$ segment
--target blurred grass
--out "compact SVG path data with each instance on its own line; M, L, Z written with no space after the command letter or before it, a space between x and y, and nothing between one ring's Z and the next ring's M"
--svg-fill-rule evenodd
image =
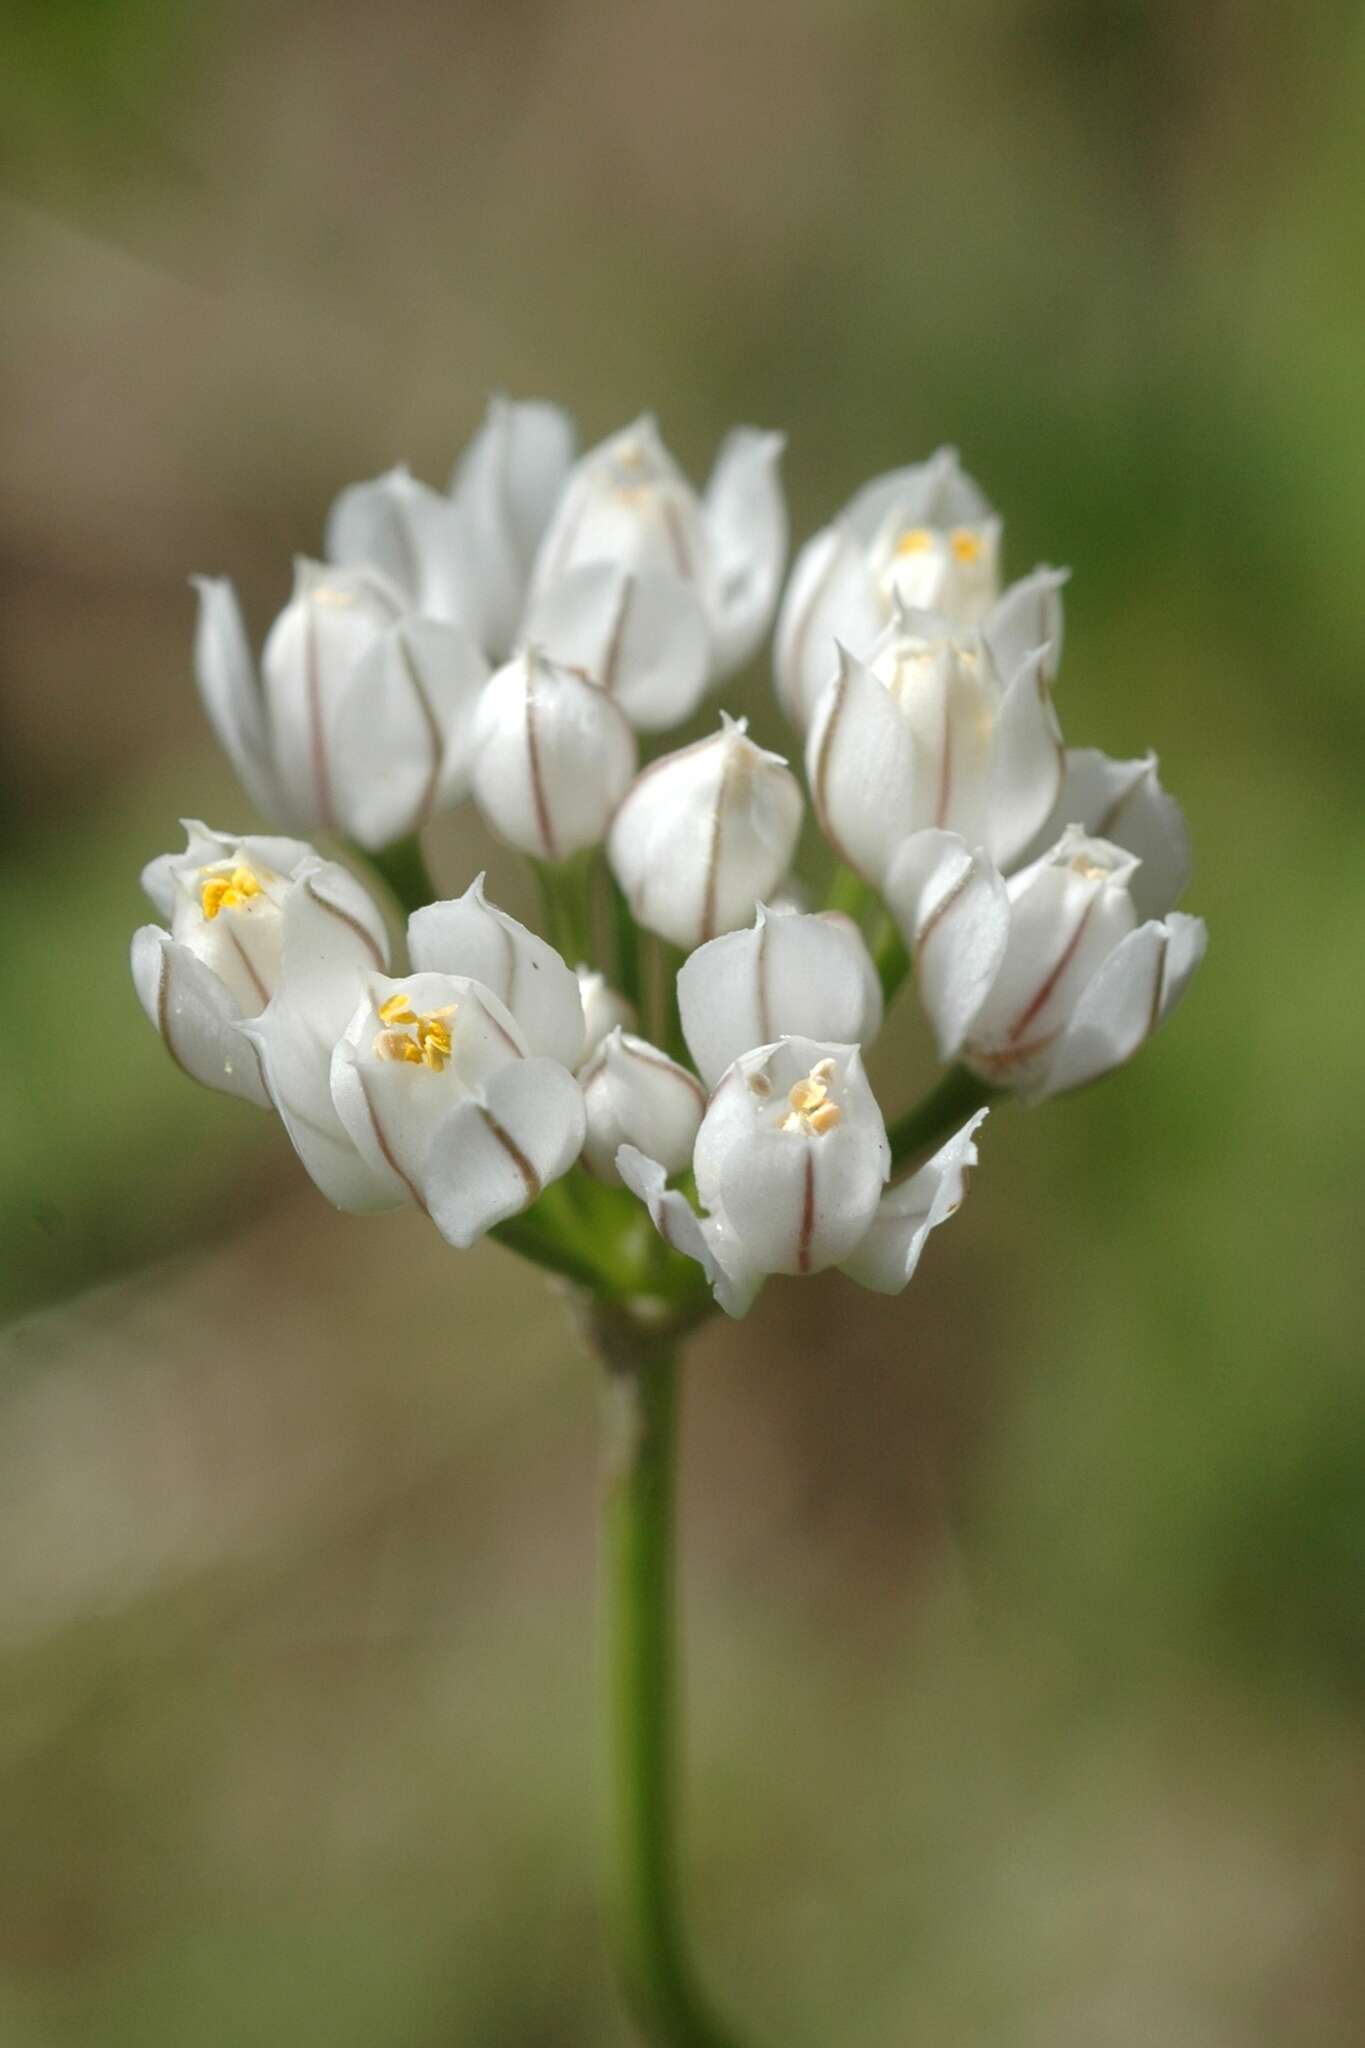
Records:
M697 1345L686 1448L693 1871L699 1929L722 2000L773 2041L1323 2048L1359 2038L1365 1418L1359 1293L1365 611L1355 557L1365 512L1362 26L1359 10L994 1L968 11L807 0L783 12L522 6L203 10L85 3L6 17L3 242L7 295L0 543L10 669L0 707L6 1050L0 1183L9 1335L0 1397L0 1778L0 2037L19 2048L102 2042L569 2043L622 2039L594 1929L590 1718L594 1388L551 1296L493 1248L455 1261L410 1217L353 1225L311 1197L270 1122L185 1086L146 1029L125 978L138 872L186 809L229 823L237 798L205 739L188 679L190 571L232 571L263 626L338 483L400 457L439 480L491 387L562 396L593 438L648 404L695 473L733 417L785 425L798 535L874 471L952 438L1006 511L1010 565L1073 563L1060 707L1069 739L1130 753L1153 743L1191 816L1212 952L1185 1011L1132 1072L1071 1102L994 1118L974 1199L900 1304L830 1283L770 1290L756 1317ZM878 1049L879 1080L908 1095L928 1063L909 1010ZM456 888L485 853L468 820L436 835L437 872ZM764 739L782 730L758 682L744 693Z

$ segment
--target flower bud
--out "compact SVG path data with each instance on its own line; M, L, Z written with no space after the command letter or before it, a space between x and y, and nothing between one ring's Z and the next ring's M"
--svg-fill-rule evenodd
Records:
M389 1203L410 1200L429 1215L447 1241L463 1249L495 1224L529 1206L578 1156L585 1130L580 1085L553 1059L531 1056L513 1017L490 990L469 977L418 972L398 982L373 976L330 1060L330 1082L335 1111L374 1183Z
M848 863L880 887L897 848L911 834L932 828L955 831L1005 864L1020 852L1051 810L1061 783L1063 749L1037 651L1007 680L1002 679L984 638L955 630L935 614L899 612L864 663L845 651L837 676L817 705L807 744L807 768L814 804L824 833Z
M637 749L630 725L609 696L580 673L560 666L529 648L491 677L477 705L473 729L473 784L475 799L487 823L502 840L535 857L555 864L602 840L635 771Z
M858 928L849 919L827 914L807 915L760 906L753 928L726 933L693 951L678 973L678 999L683 1034L704 1083L713 1090L732 1061L755 1047L788 1035L867 1045L876 1037L882 1021L882 993L876 970Z
M617 813L607 848L612 867L639 924L688 950L753 918L757 903L777 886L791 863L800 829L802 805L800 787L781 757L763 750L747 738L747 721L723 716L720 733L651 763L636 780Z
M690 716L709 683L739 667L757 648L772 616L786 552L786 511L777 472L783 437L749 428L735 429L722 446L704 496L699 496L665 449L652 419L644 418L584 456L571 475L538 552L524 632L564 663L581 666L610 692L640 729L661 730Z
M607 1035L619 1026L627 1030L636 1023L636 1013L633 1006L607 983L606 976L581 964L576 969L583 1014L584 1032L579 1065L591 1058Z
M1205 950L1203 921L1175 913L1140 924L1131 891L1138 863L1131 853L1076 826L1070 826L1046 854L1005 882L986 856L950 833L925 832L908 841L892 863L886 895L915 954L917 986L945 1058L960 1057L987 1081L1037 1099L1080 1085L1132 1056L1180 998Z
M694 1075L650 1044L615 1027L580 1071L587 1123L583 1162L602 1180L620 1185L615 1158L622 1144L632 1145L658 1161L669 1175L687 1168L706 1105L706 1093Z
M483 657L462 627L414 615L398 587L372 569L336 569L300 562L293 597L270 631L262 659L264 695L257 681L235 596L225 582L201 581L196 663L206 708L250 795L267 814L283 822L340 829L368 848L380 847L417 829L432 812L457 802L467 792L469 720L487 673Z

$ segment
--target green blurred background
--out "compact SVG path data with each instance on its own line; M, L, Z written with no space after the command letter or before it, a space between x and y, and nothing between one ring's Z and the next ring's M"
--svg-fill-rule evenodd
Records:
M315 2041L337 2048L623 2044L593 1902L592 1613L597 1387L551 1293L497 1247L455 1256L411 1213L361 1224L328 1211L267 1119L186 1084L140 1017L126 975L139 869L189 812L235 826L245 813L190 682L191 571L233 573L263 629L338 485L402 458L439 482L493 389L562 399L592 441L648 405L695 475L733 419L785 426L796 535L821 524L864 478L952 439L1006 512L1009 567L1074 564L1059 705L1069 739L1131 754L1153 743L1193 825L1211 956L1181 1016L1130 1072L1071 1102L993 1119L974 1196L901 1302L778 1281L745 1324L707 1329L689 1366L684 1485L691 1889L708 1975L757 2040L803 2048L1318 2048L1365 2032L1365 1376L1360 1355L1365 453L1365 24L1357 7L995 0L980 4L341 4L16 3L0 49L5 692L2 697L4 1366L0 1384L0 2039L7 2048L214 2048ZM897 1108L931 1071L913 1005L892 1020L876 1071ZM487 854L464 817L431 835L436 876L454 894ZM783 734L760 676L740 694L766 740Z

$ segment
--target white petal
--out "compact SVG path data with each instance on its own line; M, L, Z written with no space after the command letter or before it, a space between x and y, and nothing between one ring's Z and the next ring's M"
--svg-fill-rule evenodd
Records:
M838 644L866 654L885 625L886 611L862 547L841 523L818 532L798 553L779 613L774 644L775 679L780 703L793 724L804 730L821 695L839 671Z
M915 960L916 989L934 1031L941 1058L950 1060L959 1051L994 982L1005 954L1010 928L1010 905L1003 880L984 850L973 851L955 834L932 830L910 836L895 857L887 879L886 897Z
M913 1177L887 1191L866 1236L841 1268L845 1274L870 1290L892 1294L901 1292L913 1276L929 1232L957 1212L966 1193L970 1175L979 1160L974 1135L988 1112L979 1110Z
M1033 859L1052 844L1066 825L1075 823L1137 856L1141 863L1129 886L1140 919L1164 916L1181 897L1191 874L1190 836L1182 807L1161 787L1156 754L1129 760L1114 759L1095 749L1069 749L1062 787L1051 816L1024 857Z
M477 634L482 624L480 593L459 518L450 500L399 467L380 477L346 488L334 502L327 519L326 548L329 560L344 569L372 567L389 579L412 605L431 618L462 622Z
M148 924L133 934L131 964L134 986L148 1018L159 1031L173 1059L192 1079L265 1108L271 1105L256 1051L239 1029L241 1009L220 980L183 945L176 944L162 928Z
M549 1183L567 1171L579 1154L585 1133L582 1093L574 1077L554 1060L531 1058L512 1062L488 1079L480 1099L467 1098L436 1127L427 1160L423 1191L429 1215L447 1241L461 1249L470 1246L494 1224L526 1208Z
M845 1259L863 1237L876 1210L889 1168L889 1154L882 1117L864 1077L857 1048L791 1039L772 1049L762 1067L773 1091L738 1142L730 1141L714 1172L717 1198L714 1207L741 1245L747 1258L762 1272L811 1274ZM842 1113L836 1127L822 1134L804 1134L790 1127L788 1088L813 1070L823 1057L836 1063L829 1096Z
M1203 920L1174 912L1165 922L1150 921L1129 934L1111 953L1081 993L1037 1093L1041 1098L1083 1085L1132 1057L1183 995L1206 949L1207 933Z
M722 446L703 498L703 515L711 540L711 610L718 676L728 674L748 661L756 651L772 619L786 558L788 539L787 509L779 472L785 436L741 426L731 431Z
M667 1189L664 1168L630 1145L621 1146L615 1164L622 1182L646 1204L656 1230L670 1248L702 1265L720 1307L732 1317L743 1317L756 1298L765 1276L744 1257L736 1241L715 1219L702 1223L681 1193Z
M686 720L705 694L712 661L708 625L696 588L664 570L633 572L616 564L597 562L575 568L541 588L530 608L522 634L529 643L542 646L553 662L583 670L611 696L638 731L664 730Z
M273 765L265 706L235 590L228 579L194 578L199 601L194 654L196 674L202 700L213 731L228 755L251 802L267 817L287 821L287 810Z
M1064 749L1045 676L1045 650L1037 650L1017 670L1003 697L991 737L988 850L1002 867L1008 867L1026 847L1052 809L1062 784Z
M781 757L764 751L747 738L746 721L733 721L721 713L721 732L652 762L635 781L613 820L608 846L609 862L639 924L688 950L718 933L750 922L758 903L776 887L790 866L801 827L801 788Z
M1010 682L1025 659L1040 648L1048 649L1042 668L1047 682L1055 678L1061 657L1063 638L1063 612L1060 594L1071 572L1042 566L1006 589L982 621L981 632L1004 682Z
M826 838L846 863L880 887L896 849L916 826L917 757L914 732L879 679L860 659L841 649L839 672L816 706L807 743L806 764L813 805Z
M376 850L417 830L434 811L451 807L468 793L471 764L471 733L474 710L488 673L485 658L463 627L413 617L399 623L362 655L341 695L331 725L330 762L333 806L338 823L359 845Z
M609 986L604 975L580 965L576 972L582 1006L584 1031L581 1052L572 1064L577 1066L588 1060L611 1030L619 1026L629 1030L637 1021L634 1008L623 996Z
M567 479L572 463L575 437L572 421L560 408L540 401L513 402L497 397L490 404L485 423L457 464L451 487L472 554L483 600L486 644L499 658L506 656L516 638L531 568L543 533Z
M991 515L991 504L974 480L961 469L957 449L944 446L925 461L884 474L861 488L840 516L865 545L871 542L893 514L900 525L933 528L982 525Z
M679 971L677 987L682 1029L703 1081L713 1090L727 1067L742 1054L787 1034L846 1043L871 1043L881 1026L881 988L864 941L853 922L759 908L753 929L723 934L692 953Z
M502 840L535 857L555 863L601 841L635 771L636 743L630 727L615 701L582 675L529 649L493 675L480 697L474 720L474 795L484 819Z
M547 1056L570 1068L578 1066L585 1032L578 978L552 946L487 900L481 873L461 898L432 904L415 912L408 924L408 952L414 970L467 976L491 989L518 1024L532 1053Z
M627 1142L659 1161L669 1173L680 1173L688 1166L706 1104L705 1092L694 1075L647 1041L616 1028L611 1032L580 1075L587 1114L587 1131L583 1154L586 1165L600 1178L613 1184L619 1181L614 1160L619 1147Z

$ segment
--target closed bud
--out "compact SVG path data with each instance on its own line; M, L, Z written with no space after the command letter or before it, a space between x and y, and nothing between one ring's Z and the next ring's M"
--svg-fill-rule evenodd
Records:
M615 1155L623 1144L634 1146L659 1162L670 1175L687 1168L706 1105L705 1091L693 1074L643 1039L615 1027L580 1071L587 1121L583 1159L594 1174L612 1184L620 1184Z
M491 677L480 698L473 721L473 789L477 804L491 829L511 846L542 860L556 864L602 840L635 771L635 736L621 711L608 695L578 671L564 668L530 647Z
M1132 887L1139 864L1133 854L1074 825L1043 856L1005 882L984 852L972 852L957 835L928 831L906 842L892 866L886 895L915 954L916 984L945 1058L960 1058L987 1081L1037 1099L1076 1087L1132 1057L1181 997L1205 951L1203 921L1174 913L1140 922Z
M639 924L687 950L753 919L758 902L774 890L792 861L802 820L801 788L781 757L763 750L747 737L747 722L723 716L720 732L651 764L636 780L618 811L607 847L612 867Z
M903 839L928 828L955 831L1006 864L1022 850L1052 808L1061 783L1063 752L1038 650L1005 680L983 636L954 629L936 614L899 611L864 662L844 651L837 676L817 704L807 743L807 766L813 800L823 831L847 862L879 887Z

